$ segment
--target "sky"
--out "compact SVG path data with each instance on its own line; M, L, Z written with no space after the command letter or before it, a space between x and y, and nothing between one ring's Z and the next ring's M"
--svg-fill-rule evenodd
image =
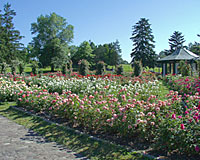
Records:
M130 62L131 60L130 54L133 47L133 43L130 39L132 32L132 27L142 18L150 19L148 20L151 25L152 33L154 36L156 54L165 49L169 49L169 45L168 40L174 31L182 32L186 41L183 45L187 45L191 42L200 42L200 37L196 36L200 33L200 0L0 0L0 9L3 9L4 4L10 3L12 8L17 14L14 19L15 28L20 31L21 35L25 37L20 41L26 46L32 39L33 35L31 35L31 23L37 22L37 18L41 15L48 15L53 12L65 18L69 24L74 25L74 34L73 45L79 46L84 41L93 41L96 45L114 42L118 39L122 52L122 58Z

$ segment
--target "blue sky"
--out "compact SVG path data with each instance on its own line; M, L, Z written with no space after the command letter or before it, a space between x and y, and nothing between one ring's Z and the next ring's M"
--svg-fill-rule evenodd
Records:
M122 57L130 62L131 58L130 55L132 48L132 42L130 39L132 32L132 26L140 20L140 18L145 18L149 19L155 40L155 50L157 54L164 49L169 49L168 40L175 30L182 32L186 40L185 45L191 42L200 42L200 37L197 37L197 34L200 34L200 0L0 0L0 9L3 9L3 5L8 2L9 2L17 14L14 19L15 27L22 33L20 34L26 37L21 41L26 45L33 39L30 31L31 23L36 22L38 16L42 14L45 15L54 12L63 17L66 18L68 23L74 25L74 37L73 44L78 45L85 40L90 40L97 44L101 44L113 42L118 39L120 43L122 51Z

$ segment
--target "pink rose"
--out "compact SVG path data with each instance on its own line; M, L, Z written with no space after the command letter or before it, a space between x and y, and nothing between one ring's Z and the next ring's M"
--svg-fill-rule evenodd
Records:
M184 130L185 128L184 124L181 124L181 129Z
M198 152L200 151L200 148L197 144L195 147L195 151Z

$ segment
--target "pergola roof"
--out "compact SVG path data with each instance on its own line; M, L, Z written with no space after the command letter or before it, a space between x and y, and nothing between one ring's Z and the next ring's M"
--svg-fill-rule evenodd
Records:
M195 59L194 60L199 58L199 56L184 48L179 48L181 49L178 49L172 54L163 58L157 60L158 62L169 61L174 61L187 60L191 60Z

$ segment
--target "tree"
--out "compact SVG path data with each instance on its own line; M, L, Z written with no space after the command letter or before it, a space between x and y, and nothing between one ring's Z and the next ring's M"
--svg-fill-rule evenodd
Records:
M183 47L183 43L185 42L184 37L181 32L177 31L175 31L171 36L169 40L170 49L168 53L168 55L171 54L176 50Z
M144 67L145 66L154 67L156 60L156 55L154 49L154 37L152 34L152 30L148 21L148 19L142 18L133 26L133 28L132 37L130 38L133 42L133 47L131 55L132 60L131 63L133 66L134 61L141 61Z
M87 60L90 64L93 62L94 56L92 53L93 51L91 47L89 42L87 41L83 41L85 42L82 42L78 48L78 49L76 53L73 57L73 62L74 64L78 64L79 61L83 59Z
M107 64L117 66L119 63L121 57L120 53L121 53L120 45L118 40L114 41L116 42L110 43L108 44L109 48L109 51Z
M24 56L25 53L24 50L23 44L19 42L23 37L24 36L20 36L20 32L19 31L15 29L13 21L14 16L16 16L16 12L15 11L11 9L11 5L8 3L4 5L4 13L2 14L0 14L0 59L1 63L4 62L11 64L13 60L21 60Z
M37 18L37 22L31 24L31 28L32 34L36 35L33 39L31 43L33 47L32 52L34 53L32 53L39 61L43 66L43 67L50 66L51 66L51 71L54 71L55 66L62 65L68 60L69 49L69 43L71 43L73 38L73 29L74 27L66 22L66 19L60 16L55 13L52 13L52 14L44 16L42 15Z
M102 45L98 45L96 49L93 51L95 52L93 52L95 57L94 60L96 64L100 61L102 61L106 63L107 63L108 56L109 50L109 46L106 44Z
M134 61L133 65L134 67L133 76L138 76L142 74L143 69L141 61Z
M187 48L188 50L198 55L200 55L200 44L196 42L193 44L194 43L189 43L188 47Z

